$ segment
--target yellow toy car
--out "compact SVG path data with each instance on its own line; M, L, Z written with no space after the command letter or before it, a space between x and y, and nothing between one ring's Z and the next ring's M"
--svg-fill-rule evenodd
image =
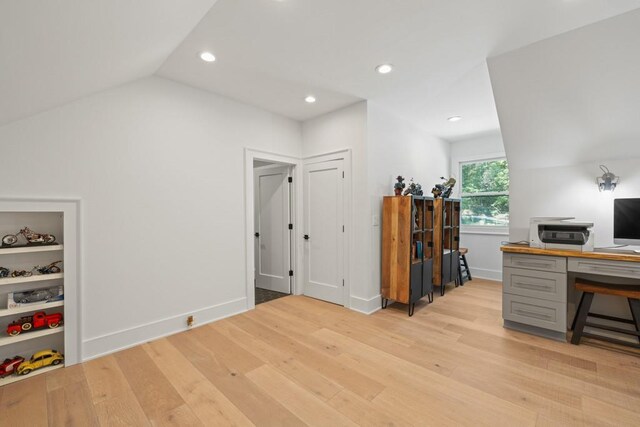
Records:
M26 375L34 370L46 367L52 365L58 365L64 361L64 356L57 351L49 349L47 350L40 351L32 355L30 360L22 362L17 369L17 375Z

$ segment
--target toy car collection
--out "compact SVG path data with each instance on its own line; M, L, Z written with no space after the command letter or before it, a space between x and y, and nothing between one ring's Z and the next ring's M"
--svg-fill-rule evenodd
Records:
M37 265L33 267L30 271L24 270L15 270L11 271L10 269L4 267L0 267L0 278L13 277L11 278L22 277L29 277L34 274L38 274L42 275L51 274L62 273L62 268L57 265L63 261L59 260L51 263L45 266L41 266Z
M16 283L45 280L49 283L55 280L59 285L36 289L31 286L26 288L17 287L7 294L2 293L2 300L6 301L7 313L18 307L34 305L35 312L25 313L28 309L14 310L25 314L16 316L7 326L3 320L8 336L14 337L24 332L59 328L63 323L63 312L50 313L42 311L43 307L63 305L64 287L59 281L62 277L62 259L45 265L36 265L29 269L23 269L27 266L21 263L9 268L0 266L1 285L12 285ZM28 354L23 353L24 344L16 344L16 356L0 359L0 386L15 381L17 375L26 375L36 370L62 364L65 356L59 351L48 348L35 352L28 359ZM0 253L9 254L27 252L38 252L62 249L53 234L37 232L26 226L14 234L7 234L2 237L0 245ZM50 333L43 332L19 338L7 338L3 340L19 343L32 337L37 338L41 335L46 335ZM29 277L53 274L58 276L54 277ZM62 333L51 337L62 340ZM11 349L9 355L3 353L3 358L15 353ZM47 245L55 245L50 248L38 248ZM62 332L61 328L51 333Z
M52 274L59 273L62 271L60 267L56 265L62 262L61 260L52 263L46 266L40 267L42 266L35 266L32 270L36 270L38 273L43 274Z
M26 375L35 370L43 368L52 365L58 365L64 361L64 356L57 351L56 350L48 349L36 353L27 361L22 362L17 369L17 375Z
M8 358L3 361L0 365L0 378L4 378L15 373L16 373L17 368L25 359L20 356L14 356L12 359Z
M57 328L62 323L63 317L62 313L55 313L47 315L44 311L34 313L32 316L27 316L20 318L20 319L9 324L7 328L7 333L12 336L19 335L17 334L35 329L47 328Z
M37 233L32 230L28 227L25 227L16 234L10 234L6 235L2 238L2 242L3 246L11 246L18 242L19 239L18 236L21 235L26 239L27 245L40 244L51 244L55 242L55 236L51 234L43 233Z

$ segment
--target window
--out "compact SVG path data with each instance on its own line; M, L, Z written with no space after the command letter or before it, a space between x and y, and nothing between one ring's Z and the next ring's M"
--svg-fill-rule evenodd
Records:
M509 173L507 160L503 158L460 163L461 190L462 208L461 222L462 226L497 227L507 227L509 223Z

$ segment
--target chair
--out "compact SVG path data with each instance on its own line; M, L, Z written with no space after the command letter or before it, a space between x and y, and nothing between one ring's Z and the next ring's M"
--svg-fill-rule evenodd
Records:
M586 337L631 347L640 348L640 286L630 285L613 285L577 278L575 282L575 289L583 292L572 326L573 332L571 343L575 345L579 344L582 337ZM595 294L610 295L627 298L633 320L626 319L589 312ZM635 336L639 343L637 344L603 335L583 331L585 327L609 331L627 335ZM635 331L624 329L614 326L593 323L588 321L588 317L597 318L622 323L635 325Z
M458 271L458 278L457 282L463 287L465 280L471 281L472 279L469 266L465 255L469 252L467 248L459 248L460 259Z

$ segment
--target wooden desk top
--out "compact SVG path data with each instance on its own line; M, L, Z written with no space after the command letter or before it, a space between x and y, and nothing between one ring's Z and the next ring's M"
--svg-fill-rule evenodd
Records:
M505 245L500 247L502 252L510 253L555 256L565 257L584 258L619 261L634 262L640 263L640 254L630 254L626 253L622 254L603 252L586 252L569 250L555 249L549 249L533 248L526 245Z

